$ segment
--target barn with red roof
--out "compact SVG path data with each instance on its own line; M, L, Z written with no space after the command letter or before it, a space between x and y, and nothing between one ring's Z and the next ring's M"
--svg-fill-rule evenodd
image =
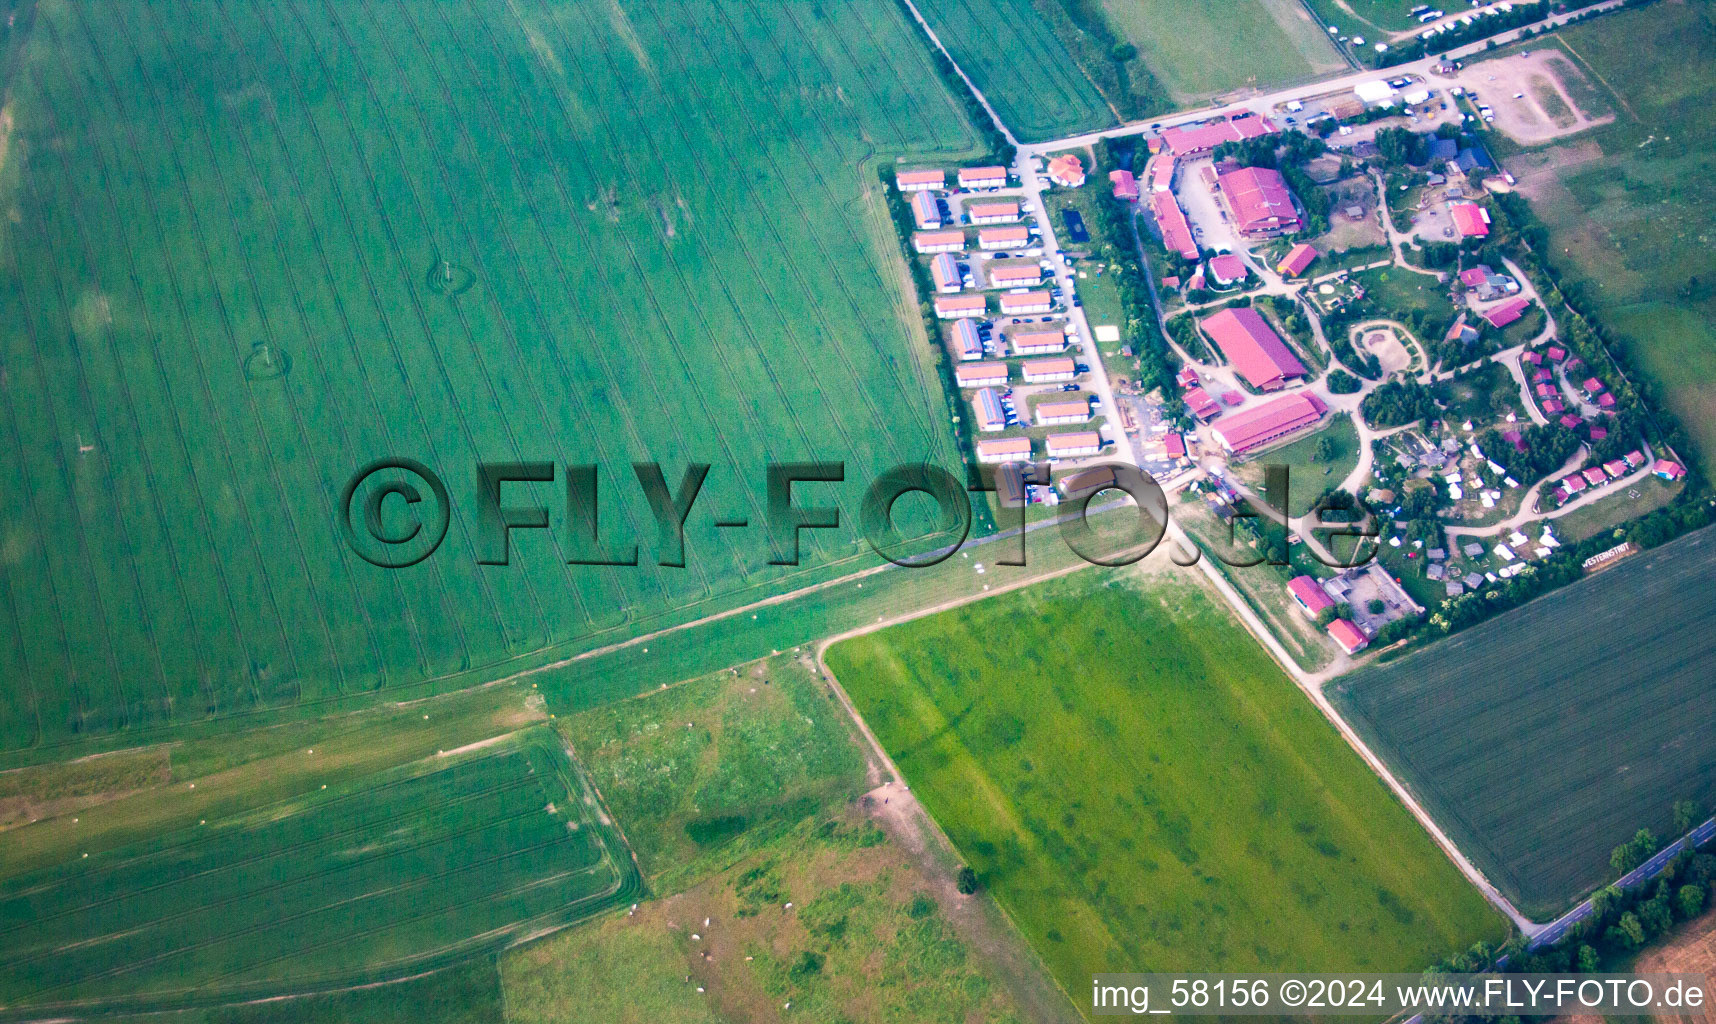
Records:
M1241 375L1255 388L1266 391L1283 387L1288 380L1303 377L1307 370L1276 333L1255 310L1248 306L1221 311L1200 321L1200 327Z
M1219 175L1216 183L1236 230L1246 237L1270 237L1298 230L1301 222L1293 196L1281 174L1271 168L1245 167Z
M1224 418L1211 428L1212 435L1229 451L1238 454L1278 440L1318 422L1327 408L1317 397L1305 391L1279 397L1256 407Z
M1465 202L1453 204L1450 208L1450 214L1456 231L1462 238L1485 237L1490 233L1490 215L1485 208L1475 203Z

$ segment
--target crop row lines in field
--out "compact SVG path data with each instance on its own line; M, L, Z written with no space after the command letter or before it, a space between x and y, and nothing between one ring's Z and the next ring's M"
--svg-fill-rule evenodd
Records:
M554 332L550 329L543 311L543 305L510 227L498 217L494 224L516 269L519 282L528 299L532 316L542 331L549 351L553 352L567 386L565 393L581 404L578 385L560 360L559 346L554 343ZM554 250L552 236L533 197L524 183L523 166L514 149L505 124L495 107L494 100L471 65L467 54L467 66L471 67L472 79L482 96L484 109L498 137L506 148L513 177L519 182L519 193L547 252ZM435 57L408 9L399 11L399 20L408 27L429 68L433 71L442 101L449 110L458 109L457 101L437 66ZM521 367L528 365L508 317L499 307L492 289L484 289L484 296L491 307L496 324L506 337L514 358ZM485 161L474 160L485 195L493 208L498 211L504 208L497 195ZM530 392L546 430L552 431L548 402L537 388L534 375L525 374ZM401 79L405 77L405 66L394 51L370 5L366 2L364 8L378 28L379 37L400 71ZM463 119L455 117L454 122L467 148L474 158L479 151ZM567 303L576 306L577 298L559 265L558 252L554 256ZM459 201L458 193L448 175L447 169L441 165L443 185L455 201ZM629 504L623 511L628 526L635 535L640 527ZM647 570L650 580L665 594L666 590L661 581L659 569L652 566ZM619 604L624 606L623 591L610 576L606 581L622 593L616 594ZM599 453L605 450L599 437L588 439ZM467 231L467 244L475 252L477 248ZM568 574L566 583L577 593L575 583ZM582 457L569 457L562 462L582 461ZM436 9L445 20L446 10L438 5ZM631 429L631 416L629 408L624 414ZM586 618L594 627L595 619L586 611ZM591 340L592 347L600 347L592 333ZM695 571L701 580L704 574L700 566ZM497 52L497 67L505 64ZM529 119L528 105L520 104L525 110L525 116ZM610 384L618 388L618 382L610 376Z
M28 919L0 929L0 936L10 935L70 915L89 911L189 882L206 879L227 871L286 856L303 853L325 843L342 840L370 830L423 815L424 809L417 805L378 819L365 820L337 831L311 834L300 840L272 847L256 856L223 862L217 866L176 875L167 881L144 887L128 887L107 897L46 914L32 912ZM95 883L176 853L194 853L196 847L224 841L228 836L201 825L182 830L188 840L110 861L103 859L96 870L52 881L0 897L0 909L9 904L49 894L77 882L93 889ZM531 785L527 777L463 796L445 798L438 809L457 807L478 799L493 799ZM304 806L287 817L324 813L338 801L324 801ZM425 776L415 776L407 782L420 782ZM369 797L373 790L360 794ZM288 884L292 878L278 884Z

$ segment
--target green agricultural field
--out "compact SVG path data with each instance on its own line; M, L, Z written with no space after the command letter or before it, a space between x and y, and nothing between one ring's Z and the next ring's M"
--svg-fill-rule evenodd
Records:
M1716 568L1716 532L1706 528L1390 664L1345 676L1330 693L1383 757L1390 761L1468 856L1528 914L1547 916L1610 878L1609 852L1643 826L1666 834L1676 799L1716 804L1716 764L1711 745L1716 713L1707 693L1716 650L1708 624L1716 610L1710 579Z
M81 843L72 859L9 873L0 884L0 931L7 935L0 965L0 1008L43 1013L83 1008L189 1005L387 980L455 962L579 920L633 896L640 884L628 850L600 813L595 797L551 730L540 727L239 814L184 821L133 843Z
M1716 13L1707 4L1653 4L1561 30L1556 36L1599 96L1574 91L1574 101L1598 114L1612 111L1617 119L1553 146L1507 158L1539 217L1550 227L1552 243L1546 251L1569 281L1574 282L1599 320L1623 339L1634 362L1654 380L1664 404L1695 443L1706 473L1716 472L1716 332L1709 326L1716 321L1716 252L1709 243L1716 228L1716 128L1708 112L1716 101ZM1674 74L1661 74L1661 54L1673 54Z
M828 651L828 663L917 794L1076 1001L1093 971L1221 968L1225 970L1415 970L1478 939L1500 940L1505 925L1247 633L1203 589L1129 574L1092 571L840 643Z
M1223 93L1246 87L1269 89L1305 81L1349 67L1323 29L1312 20L1298 0L1229 0L1215 6L1202 0L1100 0L1112 25L1139 49L1140 59L1170 91L1177 106L1193 106Z
M993 106L1005 124L1022 142L1049 139L1110 127L1116 123L1115 113L1031 0L926 0L916 5L936 35Z
M806 533L802 568L772 567L763 527L767 460L845 460L847 484L800 486L801 505L838 504L851 525L865 485L887 466L926 458L956 466L945 401L906 290L873 168L882 159L953 160L973 154L978 139L937 78L920 35L892 4L515 0L462 3L40 0L10 84L0 199L0 357L8 374L0 417L0 513L7 555L0 595L0 751L57 745L246 711L375 701L376 690L449 690L875 563L853 529ZM341 537L341 486L373 458L420 459L447 481L453 512L442 550L412 569L383 570L362 562ZM516 533L509 566L479 566L477 460L601 465L603 540L643 545L638 568L572 566L561 470L555 484L508 484L505 504L547 504L556 530ZM654 528L628 462L661 459L671 484L692 460L713 464L689 527L687 568L658 568ZM389 533L407 528L405 503L388 498L379 518ZM748 530L715 528L727 516L749 518Z

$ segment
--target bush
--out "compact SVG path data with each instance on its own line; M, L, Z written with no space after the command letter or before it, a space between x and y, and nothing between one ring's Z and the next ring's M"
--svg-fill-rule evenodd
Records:
M979 887L979 879L974 869L967 865L960 868L956 877L956 888L959 893L969 895L976 893Z
M1350 394L1358 392L1362 386L1358 378L1344 369L1334 368L1328 375L1325 382L1328 389L1332 394Z

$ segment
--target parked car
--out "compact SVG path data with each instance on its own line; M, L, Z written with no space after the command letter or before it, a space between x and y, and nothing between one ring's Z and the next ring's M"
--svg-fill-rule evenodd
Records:
M1062 385L1061 390L1064 392L1076 392L1081 391L1081 386L1076 383L1067 383Z

